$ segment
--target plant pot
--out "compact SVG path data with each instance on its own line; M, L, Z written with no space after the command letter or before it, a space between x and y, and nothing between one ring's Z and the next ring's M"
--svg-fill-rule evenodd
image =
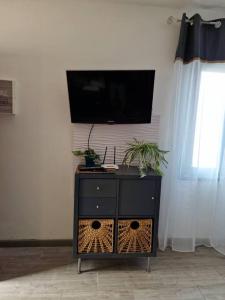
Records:
M85 159L86 167L95 167L95 162L92 158L85 156Z

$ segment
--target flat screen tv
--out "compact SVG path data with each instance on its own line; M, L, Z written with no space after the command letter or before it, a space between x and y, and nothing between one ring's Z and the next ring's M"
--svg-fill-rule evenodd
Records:
M151 117L155 70L127 70L93 71L71 71L71 70L67 72L67 80L70 106L71 118L72 123L91 123L96 124L105 123L114 124L112 123L123 124L151 123Z

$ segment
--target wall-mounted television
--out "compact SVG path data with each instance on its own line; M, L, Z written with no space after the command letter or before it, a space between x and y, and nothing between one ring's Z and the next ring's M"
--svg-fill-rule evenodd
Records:
M151 123L151 117L155 72L154 70L115 70L81 71L71 70L67 72L67 80L70 106L71 118L72 123L91 123L96 124L105 123L114 124L112 123L123 124Z

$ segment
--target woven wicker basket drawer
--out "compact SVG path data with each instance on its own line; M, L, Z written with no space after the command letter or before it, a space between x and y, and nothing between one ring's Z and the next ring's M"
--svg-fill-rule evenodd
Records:
M118 242L117 249L118 253L138 253L151 252L152 246L152 220L150 219L130 219L128 220L119 220L118 223Z
M114 219L84 219L79 221L78 244L78 253L113 253L113 239Z
M80 184L79 196L88 198L89 197L116 197L116 182L115 180L107 179L81 179Z

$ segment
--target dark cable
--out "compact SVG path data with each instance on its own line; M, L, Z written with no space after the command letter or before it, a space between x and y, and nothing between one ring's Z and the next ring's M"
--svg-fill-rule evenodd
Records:
M107 151L107 146L106 146L103 160L102 164L105 164L105 162Z
M89 147L91 134L94 127L94 124L92 124L89 134L88 139L88 150L91 148Z

